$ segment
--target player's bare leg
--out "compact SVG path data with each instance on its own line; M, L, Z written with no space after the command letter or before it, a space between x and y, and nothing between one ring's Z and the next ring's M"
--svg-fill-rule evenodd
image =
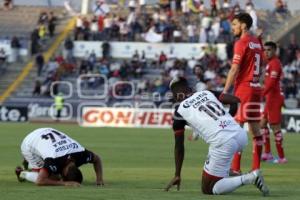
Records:
M278 160L275 160L275 163L280 163L282 164L287 162L287 158L286 160L283 147L283 135L281 131L281 125L279 124L273 124L275 125L270 125L275 137L276 148L277 150L278 156Z
M264 152L262 154L261 159L264 161L273 161L273 156L271 152L270 139L270 132L268 126L268 122L266 118L264 116L261 120L260 125L261 129L261 133L263 137L264 147Z

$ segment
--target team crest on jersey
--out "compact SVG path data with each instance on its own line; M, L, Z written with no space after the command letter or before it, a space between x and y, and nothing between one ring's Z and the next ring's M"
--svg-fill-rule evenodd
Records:
M230 121L220 121L219 127L221 127L223 129L227 127L230 123Z

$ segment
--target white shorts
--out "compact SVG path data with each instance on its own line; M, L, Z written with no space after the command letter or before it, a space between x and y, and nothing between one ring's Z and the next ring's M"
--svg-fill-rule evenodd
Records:
M24 140L21 145L21 152L24 158L28 163L29 170L30 169L35 169L35 170L39 169L43 167L44 163L43 159L39 156L38 156L32 152L32 148L28 145L27 146L26 140Z
M210 145L208 154L207 159L204 165L204 170L209 174L218 177L228 177L232 159L233 159L233 155L237 152L242 151L243 149L247 144L247 134L243 129L237 136L233 137L223 144L218 146L211 146Z

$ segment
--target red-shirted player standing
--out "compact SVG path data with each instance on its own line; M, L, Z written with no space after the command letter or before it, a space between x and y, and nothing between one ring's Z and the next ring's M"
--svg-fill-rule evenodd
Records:
M234 95L240 98L240 106L235 118L243 127L244 122L248 122L249 131L253 136L253 153L252 170L260 169L260 162L263 140L260 130L260 112L261 92L262 90L259 81L261 74L260 68L262 63L263 48L260 41L248 32L252 25L252 19L250 15L246 13L240 13L233 18L232 25L232 31L235 37L239 37L234 46L234 54L231 68L228 74L223 93L227 93L234 82ZM240 173L240 168L241 152L237 152L234 157L231 168L231 172L235 174Z
M270 143L270 134L269 129L267 125L268 122L275 136L276 147L278 154L278 159L273 162L280 163L285 163L288 161L285 157L283 148L282 144L283 140L283 136L281 132L281 109L284 103L284 97L281 93L280 88L280 78L282 77L282 73L281 63L279 59L276 55L276 51L277 45L273 42L266 42L264 47L266 58L267 56L268 62L266 67L265 78L265 86L263 91L263 95L265 98L266 102L262 120L261 121L261 125L264 142L264 148L265 146L264 152L262 155L262 160L267 161L273 161L273 157L271 152Z

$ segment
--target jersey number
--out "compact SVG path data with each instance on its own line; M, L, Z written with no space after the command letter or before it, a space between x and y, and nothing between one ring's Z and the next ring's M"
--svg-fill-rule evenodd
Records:
M255 64L254 62L255 68L253 74L253 83L255 83L259 82L260 68L260 54L257 54L256 52L255 57Z
M58 136L60 140L61 139L65 139L67 137L58 132L54 130L52 130L51 133L48 133L41 136L41 138L46 140L51 139L51 142L54 143L56 142L55 136Z
M201 112L204 111L207 115L211 117L215 120L218 120L219 117L224 116L226 112L225 111L222 107L215 102L211 101L208 101L205 105L201 105L199 108L200 113Z

